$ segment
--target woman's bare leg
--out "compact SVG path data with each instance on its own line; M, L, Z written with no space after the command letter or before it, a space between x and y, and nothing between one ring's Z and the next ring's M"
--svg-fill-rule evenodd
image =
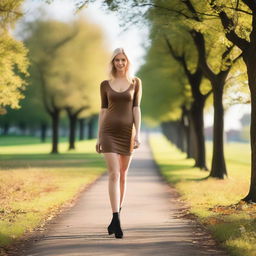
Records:
M126 180L129 167L130 163L131 163L132 155L130 156L124 155L120 155L120 188L120 206L121 208L124 200L126 189Z
M108 170L109 178L108 186L109 196L112 210L113 214L115 212L119 212L120 202L120 162L119 157L117 153L104 153L104 158L105 158Z

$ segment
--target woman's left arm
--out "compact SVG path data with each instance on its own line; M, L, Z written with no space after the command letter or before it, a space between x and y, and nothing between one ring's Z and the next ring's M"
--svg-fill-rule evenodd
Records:
M135 144L134 148L138 148L141 142L140 139L141 118L141 113L140 104L142 96L142 84L140 79L138 78L136 78L137 82L135 92L133 104L133 111L134 123L136 131L135 138Z

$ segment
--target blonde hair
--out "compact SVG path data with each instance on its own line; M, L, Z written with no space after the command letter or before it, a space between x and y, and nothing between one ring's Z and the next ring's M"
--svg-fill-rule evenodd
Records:
M127 80L131 83L133 83L134 78L131 74L131 63L126 53L123 48L116 48L113 52L110 63L110 67L109 76L110 80L114 80L116 77L116 69L114 65L114 60L117 55L121 53L122 54L126 57L127 61L127 65L125 75Z

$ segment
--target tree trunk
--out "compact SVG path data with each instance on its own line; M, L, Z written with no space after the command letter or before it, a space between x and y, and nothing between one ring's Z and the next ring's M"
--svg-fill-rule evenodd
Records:
M51 153L53 154L57 154L58 152L58 144L59 128L59 122L60 110L57 108L55 108L54 111L53 111L50 113L52 121L52 149Z
M186 152L188 160L190 158L192 158L191 149L191 140L190 135L191 137L190 129L190 125L192 124L188 124L185 126L185 130L186 146ZM187 121L188 123L188 120Z
M192 158L195 159L197 154L197 145L196 147L197 143L196 140L195 129L193 124L191 111L190 110L188 114L189 122L189 139L188 146L189 144L188 151L188 158Z
M71 114L67 115L69 116L69 150L75 149L75 144L76 130L77 118L77 114Z
M219 82L218 84L214 84L212 85L213 89L213 97L214 103L213 101L214 109L214 117L213 138L213 154L211 171L209 176L211 177L215 177L221 179L228 175L227 174L226 166L225 162L224 153L223 133L224 129L224 110L222 101L223 95L223 91L225 80L223 83Z
M203 111L205 101L209 95L210 95L211 91L204 95L200 92L200 86L202 82L203 74L201 67L201 62L200 64L201 59L200 50L198 44L202 42L201 34L199 39L199 33L192 33L194 31L191 31L191 36L192 35L199 52L199 56L196 70L192 73L189 69L184 53L180 55L177 54L167 37L165 38L169 51L174 59L181 64L188 79L191 89L193 101L192 106L192 110L193 112L191 118L192 118L192 122L191 132L193 128L194 130L195 137L193 137L196 148L196 150L189 147L187 150L188 156L189 157L193 155L195 159L195 167L200 167L198 168L207 170L205 158L205 149L204 134ZM190 142L187 137L188 142L187 145L192 146ZM188 6L189 10L192 6ZM186 0L184 4L187 4ZM193 10L190 11L193 12ZM197 36L197 38L194 37Z
M176 124L177 134L177 145L178 149L182 151L183 153L183 137L184 139L183 130L183 126L181 122L179 120Z
M202 33L192 29L191 34L194 40L196 46L198 50L200 63L202 69L205 75L211 82L213 92L214 104L214 120L213 143L213 151L212 166L210 176L220 178L222 180L227 173L224 156L223 141L223 132L224 128L223 125L224 113L222 100L223 94L223 90L227 76L231 68L231 64L224 70L220 70L217 74L208 66L207 59L207 53L206 53L204 36ZM233 47L227 47L225 51L222 54L222 61L228 56L231 51Z
M47 125L48 124L42 123L41 124L41 142L45 142L46 140Z
M21 122L18 124L21 134L21 135L25 136L26 134L27 125L23 122Z
M161 125L161 129L164 136L169 140L168 136L167 135L167 126L166 128L167 124L166 122L162 122Z
M7 122L5 125L4 123L3 130L3 135L8 135L10 126Z
M163 134L165 135L167 139L171 142L179 149L183 152L185 152L186 147L185 138L186 137L185 132L185 126L183 122L181 121L169 121L167 122L162 122L161 125Z
M251 120L250 131L251 151L251 173L250 186L249 191L246 197L241 200L248 202L252 202L256 203L256 132L255 134L256 128L256 95L254 95L255 99L251 101Z
M251 11L252 18L251 23L251 31L248 40L240 37L235 30L235 25L236 19L229 17L226 12L222 9L218 14L225 32L226 38L232 42L241 49L243 61L245 62L247 68L248 82L250 90L251 98L251 124L250 128L251 156L251 178L250 187L248 195L244 198L242 200L249 202L256 202L256 136L255 132L256 128L256 87L255 89L256 81L256 75L255 71L256 67L256 60L255 56L256 46L256 8L255 1L246 1L244 0L242 1ZM218 5L213 0L211 5L214 10L218 10ZM239 5L237 5L237 6L239 10Z
M243 201L256 203L256 131L256 87L255 89L256 81L256 75L255 71L256 67L256 60L254 55L255 49L254 49L253 53L247 55L247 60L244 60L247 66L247 70L249 86L251 95L251 117L250 132L251 154L251 173L250 186L249 191L246 197L242 199Z
M174 121L170 121L168 122L167 123L167 135L170 141L177 147L177 132Z
M174 140L173 139L173 134L174 134L172 130L172 128L171 121L166 121L168 122L163 122L161 123L162 131L163 133L166 137L171 143L175 144Z
M204 118L203 113L205 101L202 96L196 100L192 103L191 112L192 123L194 128L196 139L196 146L195 167L197 167L203 170L208 170L208 169L206 165L206 155L205 146L204 125Z
M79 139L80 141L84 140L85 135L84 137L85 120L84 119L79 119Z
M182 115L182 117L178 124L179 139L178 142L179 147L182 152L186 152L186 140L185 136L186 136L185 130L185 126L184 115Z
M91 117L90 119L89 117L88 126L88 139L92 139L93 137L93 129L94 125L93 121L93 117Z

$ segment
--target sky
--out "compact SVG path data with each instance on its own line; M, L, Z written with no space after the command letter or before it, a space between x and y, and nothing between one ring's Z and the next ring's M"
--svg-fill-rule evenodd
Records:
M89 20L101 26L106 38L106 45L111 52L118 47L123 47L126 51L133 65L133 70L134 72L138 71L140 66L143 62L143 57L145 54L145 48L148 44L148 30L146 27L136 26L131 27L125 32L120 26L120 18L112 12L106 13L100 5L101 0L97 0L81 11L81 14L85 16ZM40 7L45 8L44 18L55 18L63 21L67 21L76 17L74 1L69 0L55 0L50 5L41 0L26 0L23 7L24 13L25 11L24 19L32 21L37 18L40 12ZM225 115L224 122L226 131L232 129L240 129L241 126L239 121L243 114L250 112L250 106L239 104L229 108L229 109L225 111ZM205 112L205 126L212 126L213 122L213 108L211 108Z
M224 130L227 131L233 129L240 129L242 128L240 122L241 117L245 114L248 113L250 113L250 106L248 103L247 105L243 104L238 104L233 106L232 106L226 110L225 109L224 126ZM206 111L204 118L205 118L205 126L212 126L213 124L213 107L210 108L210 109Z
M93 3L89 4L89 6L85 8L79 13L89 20L101 26L105 35L108 49L111 53L115 48L122 47L125 49L133 65L133 70L134 72L138 71L139 67L143 62L143 57L145 53L144 45L148 43L146 39L148 38L148 31L146 27L141 28L137 27L132 27L127 31L123 31L119 24L120 22L118 16L112 12L107 14L101 6L101 0L97 0ZM74 1L69 0L55 0L50 4L45 3L43 0L26 0L24 6L23 4L23 9L25 13L24 18L25 20L29 21L33 20L37 18L39 14L40 7L43 7L46 11L45 15L44 13L45 18L54 18L59 20L66 21L70 20L76 17Z

